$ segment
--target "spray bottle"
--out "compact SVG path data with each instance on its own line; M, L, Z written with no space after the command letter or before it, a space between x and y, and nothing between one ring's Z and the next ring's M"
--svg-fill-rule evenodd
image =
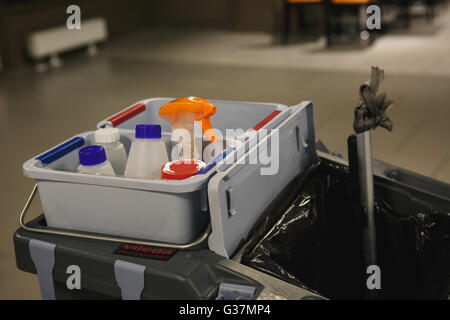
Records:
M211 124L210 116L214 115L216 111L216 107L211 103L208 100L196 97L184 97L173 100L169 103L162 106L159 111L159 115L171 124L173 132L181 138L181 159L193 159L202 160L201 153L195 147L194 123L197 122L205 136L212 142L217 141L218 138Z

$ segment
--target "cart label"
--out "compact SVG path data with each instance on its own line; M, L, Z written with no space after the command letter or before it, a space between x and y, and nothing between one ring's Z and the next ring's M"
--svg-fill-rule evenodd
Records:
M177 250L169 248L138 245L122 243L114 252L114 254L137 257L167 261L177 252Z

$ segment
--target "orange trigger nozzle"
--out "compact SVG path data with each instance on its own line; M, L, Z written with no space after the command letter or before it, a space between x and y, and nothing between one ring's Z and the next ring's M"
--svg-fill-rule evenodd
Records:
M216 113L216 106L205 99L197 97L182 97L174 100L162 106L159 111L159 115L169 121L173 126L173 122L176 122L178 118L176 115L183 113L191 113L195 114L195 119L198 123L202 129L202 131L209 140L213 142L218 140L211 123L210 117Z

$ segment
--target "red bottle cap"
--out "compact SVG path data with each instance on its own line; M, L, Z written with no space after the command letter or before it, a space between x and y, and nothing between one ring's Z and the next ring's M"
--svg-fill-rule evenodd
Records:
M207 165L203 162L198 160L177 160L175 161L169 162L163 165L161 169L161 179L168 180L182 180L190 177L194 175L201 169Z

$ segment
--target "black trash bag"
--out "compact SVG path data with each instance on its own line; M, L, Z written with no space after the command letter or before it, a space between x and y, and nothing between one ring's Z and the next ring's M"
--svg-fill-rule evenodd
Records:
M264 217L253 230L254 235L244 252L241 263L333 299L358 299L367 297L366 281L369 276L364 267L361 221L354 209L348 167L323 160L318 164L314 165L295 181L294 197L286 206L282 206L279 214ZM389 202L378 194L375 186L375 208L377 231L378 264L381 271L381 289L377 291L377 298L386 299L409 299L420 298L447 299L449 294L450 258L450 244L449 240L450 222L449 215L432 211L426 212L412 212L407 215L399 215L394 212Z

